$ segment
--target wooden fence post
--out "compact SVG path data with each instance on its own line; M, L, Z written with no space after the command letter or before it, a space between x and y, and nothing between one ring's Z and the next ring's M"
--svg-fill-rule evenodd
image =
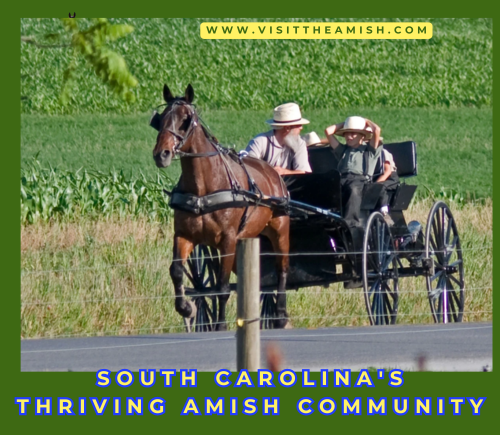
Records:
M245 369L251 371L257 371L260 367L260 257L260 240L257 238L239 240L237 246L237 370Z

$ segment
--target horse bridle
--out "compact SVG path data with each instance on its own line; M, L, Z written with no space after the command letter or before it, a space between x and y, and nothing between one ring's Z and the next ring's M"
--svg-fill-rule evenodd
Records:
M212 152L198 153L188 153L181 150L193 132L196 126L199 124L200 120L193 105L181 100L177 100L170 104L172 105L165 104L158 106L154 111L150 121L150 126L154 128L158 131L162 131L161 123L162 117L158 111L159 108L172 106L170 113L166 116L170 116L174 113L173 106L180 105L187 106L190 111L191 121L185 136L180 135L177 131L174 131L175 127L172 122L172 128L166 128L165 130L174 136L175 142L176 142L173 148L173 152L174 156L178 154L180 158L187 157L209 157L221 154L221 150L219 146L210 139L210 143L215 147L216 151Z
M173 135L179 142L174 145L173 150L174 156L177 154L180 158L187 157L205 157L220 156L227 173L232 192L240 191L241 187L234 174L228 161L228 150L219 145L217 141L200 119L193 105L182 100L176 100L170 105L184 105L189 108L191 116L191 122L185 135L183 136L178 133L171 128L165 128L165 130ZM209 142L216 150L212 152L196 153L190 153L182 151L181 149L189 138L198 124L202 126L204 132ZM157 130L161 132L162 126L161 116L156 109L150 121L150 125ZM251 183L256 184L247 172ZM170 107L169 103L156 108L167 106ZM168 115L169 117L173 112L173 108Z

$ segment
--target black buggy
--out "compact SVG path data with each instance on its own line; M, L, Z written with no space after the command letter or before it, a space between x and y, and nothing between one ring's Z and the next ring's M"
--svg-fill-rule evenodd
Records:
M425 276L429 302L434 321L438 323L461 322L464 308L464 272L460 240L455 221L450 210L444 202L437 201L430 210L425 228L417 221L406 222L403 211L407 210L416 190L416 186L405 184L404 179L417 175L416 145L413 141L383 145L393 156L402 182L395 191L389 192L389 209L394 225L389 227L380 212L374 210L381 193L382 185L375 183L367 184L363 192L361 208L362 228L349 228L342 218L342 203L340 175L336 169L338 162L330 146L308 148L309 160L313 173L309 174L285 177L292 198L287 208L291 218L290 241L290 267L287 279L287 290L297 290L304 287L319 286L328 287L331 283L342 282L346 288L362 287L368 316L371 325L387 325L396 323L399 301L398 278ZM186 294L192 297L197 307L197 315L193 322L194 331L209 331L214 329L217 299L215 293L219 260L217 250L199 244L184 267L189 284L185 288ZM272 328L275 314L277 279L274 264L275 258L269 240L261 235L261 281L262 301L261 322L262 328Z

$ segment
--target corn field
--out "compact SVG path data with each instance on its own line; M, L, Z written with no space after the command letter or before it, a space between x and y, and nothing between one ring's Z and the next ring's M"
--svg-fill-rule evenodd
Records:
M59 170L54 168L44 169L36 159L21 171L21 224L28 224L56 219L63 220L74 220L80 217L92 218L118 216L146 217L153 220L165 221L170 218L172 211L168 206L168 199L162 189L171 189L173 182L165 173L158 173L156 179L147 179L144 175L131 179L127 179L123 172L111 171L107 173L82 169L75 171Z
M391 19L383 18L357 19L353 21L427 21L433 24L433 37L429 40L206 40L200 39L200 24L206 21L230 21L222 18L174 19L114 19L109 22L134 27L133 32L111 44L110 48L123 56L131 72L139 82L133 92L136 102L132 104L113 97L108 89L82 59L75 59L74 87L70 88L66 108L58 100L65 72L72 59L72 51L60 49L44 51L30 44L21 45L21 92L24 97L22 113L143 113L162 102L161 89L165 81L177 95L190 83L194 86L200 106L213 109L268 109L286 101L296 101L305 108L396 107L492 107L492 67L492 19ZM21 34L43 42L44 35L60 32L63 24L57 19L21 19ZM293 18L270 19L244 18L237 21L309 21ZM343 19L309 19L310 21L347 21Z

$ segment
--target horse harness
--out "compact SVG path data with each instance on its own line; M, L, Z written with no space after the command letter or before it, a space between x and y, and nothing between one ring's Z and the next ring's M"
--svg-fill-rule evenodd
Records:
M239 227L239 232L243 229L252 213L259 206L288 211L289 195L285 188L286 196L281 198L273 197L265 197L248 170L241 156L232 149L222 147L211 133L208 128L199 117L191 105L181 100L175 100L172 105L180 104L187 106L190 110L192 119L185 136L181 135L175 131L175 127L164 129L174 136L176 143L172 151L181 158L188 158L220 156L228 177L231 188L217 191L203 196L198 196L180 191L176 185L172 191L163 190L170 197L169 204L171 208L188 212L199 215L207 214L225 208L245 208ZM196 153L189 153L181 150L199 123L206 137L211 145L216 149L212 152ZM251 190L242 189L231 168L230 159L239 164L245 172ZM159 132L162 128L161 115L155 110L149 124ZM249 215L247 210L251 206L255 207Z

